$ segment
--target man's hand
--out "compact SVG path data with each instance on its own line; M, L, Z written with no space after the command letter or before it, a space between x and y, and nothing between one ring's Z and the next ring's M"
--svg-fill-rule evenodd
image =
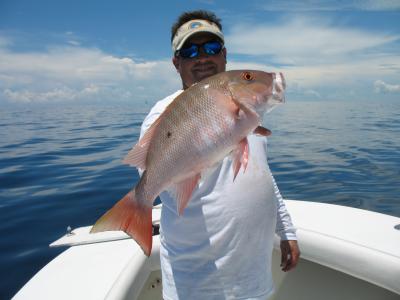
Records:
M281 250L281 263L282 271L286 272L291 270L295 268L298 262L300 256L300 252L297 241L295 240L281 240L280 246Z

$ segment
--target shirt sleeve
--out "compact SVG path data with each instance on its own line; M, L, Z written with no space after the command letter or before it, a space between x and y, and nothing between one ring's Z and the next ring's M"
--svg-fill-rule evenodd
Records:
M140 138L142 138L143 137L145 133L157 119L160 116L161 112L154 110L152 110L146 117L143 122L141 127Z
M287 210L284 202L275 180L272 176L272 179L274 187L274 191L277 198L278 203L277 216L276 233L281 239L282 240L297 240L296 231L296 229L293 224L290 216Z

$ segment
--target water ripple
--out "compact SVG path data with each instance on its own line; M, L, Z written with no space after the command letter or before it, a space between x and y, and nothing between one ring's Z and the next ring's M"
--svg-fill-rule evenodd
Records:
M77 227L91 224L134 186L138 179L137 170L122 164L122 159L137 140L145 114L133 106L115 105L101 106L83 105L78 107L42 107L0 112L0 216L1 222L0 259L0 295L10 298L35 272L64 249L49 249L47 245L65 232L67 226ZM286 104L267 115L265 124L273 133L269 140L269 153L270 167L285 198L340 204L400 216L399 194L400 170L400 103L360 103L295 102Z

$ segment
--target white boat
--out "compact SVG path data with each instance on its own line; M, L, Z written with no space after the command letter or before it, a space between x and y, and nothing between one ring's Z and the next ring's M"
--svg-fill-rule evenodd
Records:
M276 291L271 299L320 300L339 299L343 300L368 299L380 300L389 299L400 299L400 218L364 210L336 205L301 201L285 200L286 205L298 230L297 234L301 251L301 259L296 269L287 273L282 272L279 267L280 260L279 241L276 237L272 268ZM51 244L51 246L72 246L42 268L12 299L114 299L162 299L161 289L162 287L159 254L159 236L154 234L152 254L148 259L138 245L123 232L109 232L89 234L90 226L75 229L70 233ZM159 223L160 213L160 206L153 208L153 224Z

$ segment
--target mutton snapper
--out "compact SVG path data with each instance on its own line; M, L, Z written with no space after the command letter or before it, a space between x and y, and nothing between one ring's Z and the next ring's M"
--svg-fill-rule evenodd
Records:
M152 206L155 199L161 192L171 187L175 187L178 213L182 214L201 176L201 172L224 158L228 154L232 154L234 179L241 167L246 170L249 153L247 137L251 132L267 136L271 131L260 126L263 114L277 104L284 102L285 81L282 74L269 73L250 70L236 70L216 74L190 87L175 98L128 154L124 162L144 170L140 180L136 186L97 221L90 233L112 230L122 230L136 240L148 257L151 253L152 243Z

